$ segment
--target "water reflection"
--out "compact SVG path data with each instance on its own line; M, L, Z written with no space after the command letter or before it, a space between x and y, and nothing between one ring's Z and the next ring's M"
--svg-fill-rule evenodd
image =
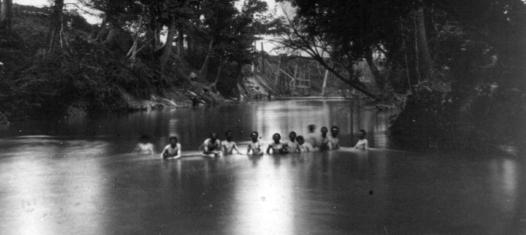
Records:
M275 133L281 133L282 139L286 137L291 130L301 134L306 133L308 124L315 124L319 127L324 126L330 126L331 114L327 102L320 102L314 109L309 103L295 102L288 102L284 103L273 103L263 106L256 106L256 129L266 142L271 142L272 140L271 136Z
M0 132L0 137L9 137L22 135L45 135L67 139L102 139L112 143L111 150L113 154L130 152L141 134L149 135L154 143L158 152L167 142L168 135L177 135L185 150L196 150L211 131L217 132L221 137L226 130L232 130L237 141L248 141L250 131L257 130L264 141L270 141L273 133L280 133L285 138L291 130L301 134L306 134L308 124L316 124L318 133L320 127L336 125L340 127L342 145L351 146L356 140L355 134L362 128L370 133L370 143L377 147L388 147L389 143L385 132L388 122L388 118L391 114L361 107L357 102L341 101L311 101L291 100L289 101L275 101L267 103L251 103L240 105L223 106L204 109L182 109L171 112L155 112L139 113L123 116L111 117L67 123L47 121L40 121L16 123L6 131Z
M519 226L525 212L523 169L519 160L492 156L483 157L460 154L409 153L401 151L373 150L366 152L336 152L250 158L243 156L232 156L210 161L196 156L178 161L160 161L157 156L142 156L129 153L137 139L138 133L150 134L158 148L167 143L165 137L174 134L179 136L185 150L195 150L210 130L220 133L226 129L233 129L238 140L247 141L250 130L258 130L267 142L273 132L286 133L294 129L302 134L309 123L323 126L338 125L342 131L342 145L350 146L354 141L353 133L365 128L377 147L389 146L385 133L389 114L354 108L351 102L280 101L203 109L148 113L68 124L49 124L44 125L20 124L14 127L26 136L17 137L8 132L0 143L0 234L221 234L493 234L501 234L512 226Z
M263 161L251 172L242 171L237 174L236 181L237 182L234 194L234 220L230 223L232 234L294 234L294 209L293 186L291 172L287 169L281 167L279 162L276 166L276 161L281 162L281 157L274 157L272 161Z
M501 204L500 206L507 209L507 210L516 208L518 191L518 184L519 178L518 165L516 160L508 159L501 159L499 160L493 160L490 166L489 172L491 177L489 184L492 185L497 185L500 187L493 187L491 188L493 200Z
M96 157L105 154L108 144L101 142L71 141L60 141L44 140L32 137L26 137L19 141L20 145L7 148L10 153L7 157L3 156L2 164L0 164L0 195L4 195L0 199L0 218L3 234L62 234L77 231L81 232L89 230L97 234L105 233L102 226L105 218L100 216L99 211L105 207L104 195L105 189L104 172ZM85 223L90 220L91 226Z

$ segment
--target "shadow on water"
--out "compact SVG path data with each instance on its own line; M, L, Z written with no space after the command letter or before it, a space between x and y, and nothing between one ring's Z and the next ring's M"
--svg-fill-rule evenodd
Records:
M116 153L126 153L133 147L141 134L149 135L159 151L168 141L169 135L177 135L181 143L186 150L197 150L202 141L206 138L211 131L217 132L221 138L226 130L232 130L238 141L248 141L250 132L254 130L258 131L264 142L270 141L273 133L281 133L284 138L291 131L295 131L299 134L306 134L308 124L316 124L318 133L320 127L336 125L340 127L341 137L344 145L350 145L356 141L356 133L361 129L365 129L370 135L370 142L372 146L381 147L389 147L389 142L386 135L388 120L392 113L384 112L377 113L376 109L367 109L359 108L359 103L347 101L337 101L289 100L224 106L201 109L182 109L174 111L136 113L125 116L113 116L90 120L90 119L77 120L72 122L34 121L15 123L6 131L0 132L0 137L9 138L23 136L47 136L52 138L94 140L103 140L111 143L112 151Z
M352 110L349 102L291 101L274 102L170 112L148 113L68 124L17 123L0 141L0 234L291 234L520 234L524 231L525 209L524 164L517 158L458 154L421 153L375 149L366 152L344 151L253 157L236 155L215 159L207 159L195 156L173 161L162 161L156 156L130 154L140 132L150 134L158 152L169 134L178 134L185 150L195 150L210 130L220 132L232 128L245 151L249 131L256 130L261 133L263 142L269 142L273 132L286 133L293 130L303 134L307 125L313 123L320 126L340 125L343 145L348 146L354 142L353 133L360 129L369 130L371 142L377 147L387 147L389 142L385 134L388 115L370 110Z

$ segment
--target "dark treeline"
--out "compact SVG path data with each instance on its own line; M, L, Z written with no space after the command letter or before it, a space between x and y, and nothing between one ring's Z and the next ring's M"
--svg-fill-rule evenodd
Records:
M395 103L402 111L393 119L391 134L400 146L426 148L491 150L500 145L524 146L526 139L526 82L522 77L526 71L526 26L526 3L522 0L285 0L279 2L292 4L296 12L278 20L266 15L267 4L260 0L244 0L239 10L234 0L164 0L160 1L138 0L80 0L70 7L61 0L55 0L49 8L13 6L12 0L2 0L0 15L0 60L3 64L0 69L0 111L11 117L45 113L61 114L73 104L91 112L102 110L118 110L126 108L123 93L148 100L151 95L168 96L176 90L180 96L195 97L211 103L221 97L237 97L243 92L243 66L257 61L253 45L259 34L279 34L284 36L283 47L305 52L341 81L375 101ZM89 25L79 12L102 11L103 20L100 26ZM364 64L375 83L374 87L361 80Z
M526 71L526 36L526 6L523 0L479 0L475 1L439 0L352 0L289 0L297 9L297 15L288 18L291 28L284 42L285 46L305 51L346 83L376 100L388 100L401 94L407 94L405 102L398 102L403 111L394 119L391 131L395 141L402 146L416 148L464 149L488 150L503 144L525 146L526 132L524 122L526 115L526 84L523 78ZM378 89L370 89L357 79L354 66L363 61L368 63Z
M3 63L0 85L0 111L12 117L45 113L63 113L72 103L92 113L101 110L118 110L126 108L122 93L145 99L153 95L164 96L174 88L181 89L186 96L196 96L206 102L213 102L218 97L234 97L238 95L241 67L250 63L254 54L253 42L257 39L256 35L269 32L275 23L263 13L268 9L266 3L258 0L245 1L240 9L236 8L234 0L209 1L201 0L190 0L138 1L82 0L69 5L62 0L54 0L50 8L39 8L13 5L10 0L3 0L1 10L0 59ZM80 13L89 14L91 12L101 12L103 17L101 26L87 24ZM193 91L191 95L185 91Z

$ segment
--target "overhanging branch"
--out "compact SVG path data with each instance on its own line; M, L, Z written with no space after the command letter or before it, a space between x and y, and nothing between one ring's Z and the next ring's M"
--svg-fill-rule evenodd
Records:
M353 88L374 99L378 99L376 95L366 89L362 83L358 81L345 78L344 76L337 71L335 67L329 65L321 54L317 48L319 48L316 44L316 39L309 40L304 37L294 25L286 13L284 10L286 19L291 27L293 35L300 41L294 41L293 36L287 34L289 43L284 45L294 49L298 49L308 54L330 72L332 73L341 80Z

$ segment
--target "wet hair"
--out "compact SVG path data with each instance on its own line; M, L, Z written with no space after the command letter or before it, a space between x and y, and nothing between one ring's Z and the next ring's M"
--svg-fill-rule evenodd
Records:
M360 138L365 138L367 134L368 133L364 130L362 129L358 132L360 132Z
M210 138L217 138L217 133L215 132L210 132Z
M300 135L296 137L296 139L298 143L303 142L304 144L305 141L303 136Z
M256 131L252 131L250 134L250 137L258 137L259 135L260 134Z
M330 132L331 132L331 136L334 138L335 138L337 137L339 132L339 128L336 126L332 126Z
M142 134L139 139L141 141L148 141L150 139L148 135L144 134Z
M233 132L230 130L229 130L225 132L225 138L229 141L231 141L233 138Z
M315 130L316 126L314 124L310 124L309 126L308 124L308 129L311 133L312 132Z
M291 136L295 136L293 137L297 138L297 133L295 131L291 131L289 134L289 139Z

